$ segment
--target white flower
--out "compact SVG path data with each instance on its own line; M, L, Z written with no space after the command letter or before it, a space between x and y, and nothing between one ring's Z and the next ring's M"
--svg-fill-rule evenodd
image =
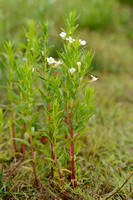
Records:
M86 45L86 41L84 40L82 40L81 44L84 45Z
M66 33L65 32L61 32L59 35L64 39L66 39Z
M55 62L54 58L50 57L48 58L46 58L49 65L54 64L52 63L56 63Z
M79 73L80 72L81 66L81 62L77 62L78 68Z
M56 60L55 63L53 66L55 68L61 64L62 64L62 61L59 60L58 63Z
M58 65L62 64L62 61L59 61L55 63Z
M75 68L71 68L70 71L71 75L73 75L73 73L77 70Z
M75 41L76 40L71 37L70 37L65 40L67 40L71 43Z
M91 82L93 82L97 80L99 79L95 77L96 76L90 75L92 78Z
M86 41L84 40L79 39L80 44L82 45L86 45Z
M35 50L33 49L35 48L31 47L31 51Z

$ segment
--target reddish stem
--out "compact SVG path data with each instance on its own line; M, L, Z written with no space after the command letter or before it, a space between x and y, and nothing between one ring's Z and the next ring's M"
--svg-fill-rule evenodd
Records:
M65 123L68 124L66 115L65 118ZM68 139L67 133L65 136L65 139Z
M24 157L25 153L25 144L22 144L22 155L18 162L13 170L4 172L4 174L9 172L9 174L5 176L9 176L10 175L18 168L22 161ZM22 138L24 141L24 133L26 126L24 123L22 126Z
M51 157L53 160L54 161L53 147L53 143L51 141ZM51 167L51 177L53 180L54 176L54 171L52 165ZM48 102L48 113L50 110L50 104ZM49 114L48 118L49 124L50 122L50 116ZM49 132L51 136L52 137L52 134L50 129ZM52 161L51 164L53 164ZM53 183L52 186L53 188ZM51 138L51 139L52 139L52 138Z
M26 124L23 124L22 127L22 138L24 141L24 135L26 127ZM22 154L25 154L25 144L22 144L22 149L21 147L22 150Z
M57 158L56 150L55 151L55 158L54 156L56 164L58 171L58 172L60 179L61 183L64 193L66 200L68 200L68 198L65 188L63 181L63 180L60 169ZM54 145L56 149L56 147L56 140L55 138ZM56 137L56 133L55 131L55 135Z
M133 174L133 170L129 175L128 177L119 189L118 189L112 194L105 199L106 200L110 198L115 194L121 190L121 189L128 181Z
M72 157L71 164L72 170L71 181L73 185L73 189L74 188L76 187L75 180L75 174L74 161L74 140L73 129L72 122L71 118L69 119L70 125L71 139L71 151L70 149L71 153L71 159Z
M13 106L13 102L12 101L10 102L11 110L12 124L12 129L13 137L13 141L14 151L17 152L17 148L15 138L15 131L14 118ZM16 158L16 155L15 156Z
M71 170L70 165L70 161L67 160L68 169ZM65 115L65 123L68 125L67 115L66 117ZM71 181L71 175L68 175L68 180ZM66 133L65 138L66 139L68 139L68 135ZM69 149L66 148L67 151L70 156L70 154Z
M53 145L51 141L51 157L53 160L54 162L54 156L53 149ZM54 171L52 166L51 168L51 177L53 180L54 176ZM53 164L52 161L51 164ZM51 131L50 130L50 132L51 132Z
M36 187L39 187L39 185L36 173L34 159L34 153L32 141L32 135L30 135L30 141L31 147L32 159L32 163L33 171L35 179Z
M60 179L61 183L64 193L66 200L68 200L68 198L64 185L61 173L57 159L57 156L55 151L55 161L57 166L58 172Z
M67 102L67 106L66 110L69 120L70 127L70 131L71 135L70 134L71 138L71 143L70 147L71 157L71 171L72 169L71 181L74 189L76 187L75 178L75 174L74 159L74 137L73 130L72 119L71 119L74 106L75 102L74 100L71 108L70 116L69 113L68 104L68 100Z
M71 118L73 110L75 102L73 99L73 103L71 109L70 116Z

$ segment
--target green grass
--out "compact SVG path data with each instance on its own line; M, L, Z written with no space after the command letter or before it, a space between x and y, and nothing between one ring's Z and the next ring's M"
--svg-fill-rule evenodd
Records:
M133 56L132 55L132 46L129 40L122 34L118 37L118 35L113 33L108 35L103 35L103 33L91 32L86 31L85 33L84 31L84 37L87 38L87 42L89 47L90 48L95 52L95 56L93 62L94 70L102 71L106 71L116 73L116 74L122 72L128 72L132 71Z
M118 0L122 3L129 4L133 5L133 1L131 0Z

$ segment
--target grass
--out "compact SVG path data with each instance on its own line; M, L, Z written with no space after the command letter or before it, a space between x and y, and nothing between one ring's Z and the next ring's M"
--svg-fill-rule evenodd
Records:
M131 0L118 0L122 3L129 4L133 5L133 1Z
M129 40L122 34L121 35L118 39L118 37L117 35L113 33L108 35L101 33L102 34L95 32L88 32L87 29L85 33L84 31L85 39L87 35L89 35L87 43L88 43L90 49L91 48L95 53L95 57L93 63L95 71L96 70L101 71L105 71L112 72L117 74L121 72L130 72L132 67L133 60L132 51L132 46ZM90 37L91 39L91 40L89 39Z

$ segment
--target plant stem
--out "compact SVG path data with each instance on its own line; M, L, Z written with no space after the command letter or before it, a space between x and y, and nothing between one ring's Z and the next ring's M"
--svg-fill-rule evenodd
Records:
M129 175L128 177L122 185L122 186L109 196L104 200L106 200L110 198L115 194L121 190L121 189L128 181L133 174L133 170Z
M51 157L53 160L54 161L53 145L52 141L51 143ZM47 64L45 63L44 68L45 74L45 78L47 81ZM53 180L54 176L54 171L52 165L51 167L51 177ZM47 96L49 96L49 94L47 90L48 89L47 82L46 83L46 88ZM48 108L48 113L50 110L50 106L49 101L47 104ZM50 129L49 128L49 133L51 136L51 141L52 139L52 134ZM46 46L45 49L45 54L43 55L45 55L44 59L46 60ZM48 115L48 121L50 124L50 115ZM52 161L51 164L53 164ZM53 188L53 183L52 186Z
M39 187L39 185L37 177L35 168L34 155L33 145L32 140L32 135L30 135L30 141L31 147L32 159L32 163L33 171L35 179L36 187Z
M65 123L68 124L67 120L67 116L65 116ZM67 133L65 136L65 139L68 139Z
M71 109L70 116L71 118L73 110L75 102L73 99L73 103Z
M26 113L24 113L23 108L23 96L21 91L20 93L20 101L21 111L22 119L23 119L25 115L26 117ZM26 127L26 125L24 122L22 125L22 138L24 141L24 135ZM22 144L21 151L23 155L23 152L25 152L25 144Z
M71 181L74 189L76 187L75 178L75 172L74 161L75 163L74 158L74 138L73 129L72 118L71 120L74 105L75 101L74 100L71 108L70 116L69 114L69 110L68 107L69 109L68 104L68 100L67 103L67 107L66 111L69 119L70 129L71 142L70 146L71 160L71 172L72 170Z
M53 147L53 143L51 141L51 157L53 160L54 162L54 158ZM54 176L54 171L52 165L51 167L51 177L53 180ZM49 131L50 133L51 136L51 130ZM51 164L53 164L52 161Z
M33 144L32 139L31 128L30 130L30 139L31 149L32 159L32 163L33 171L35 179L36 187L39 187L38 179L37 178L35 167L34 154ZM31 123L31 114L29 117L29 123Z
M55 134L55 139L54 143L55 149L55 154L54 152L55 156L55 160L58 171L58 172L60 179L61 183L64 193L66 200L68 200L68 198L65 188L63 181L63 180L60 169L57 158L56 149L56 131Z
M15 138L15 131L14 118L14 113L13 106L13 102L12 101L10 102L11 110L12 123L12 127L13 139L13 143L15 154L17 152L17 148ZM16 158L16 155L15 156Z
M74 142L73 131L73 127L71 118L69 118L70 125L71 139L71 151L70 149L71 153L71 160L72 158L71 163L72 173L71 177L71 181L73 185L73 189L74 188L76 187L75 180L75 174L74 161Z
M25 153L25 144L22 144L22 155L18 162L13 170L4 172L4 174L9 172L9 174L5 176L9 176L10 175L18 168L22 161L24 157ZM24 141L24 133L26 126L25 124L22 124L22 138Z
M54 161L53 147L53 145L52 141L51 142L51 157L53 160ZM51 167L51 177L53 180L54 176L54 171L52 165ZM50 110L50 104L48 102L48 113ZM49 128L49 132L51 136L52 137L52 134L51 130ZM49 114L48 118L49 124L50 122L50 116ZM53 164L52 161L51 164ZM51 137L51 140L53 140L52 139Z
M71 161L67 160L67 165L69 170L71 170L70 166L70 162ZM65 115L65 123L68 125L67 115L66 117ZM69 173L68 178L69 183L71 180L71 175ZM68 148L66 146L66 150L70 157L70 153ZM68 139L68 135L66 133L65 137L66 141Z
M21 158L19 160L14 169L10 171L11 170L9 170L3 173L6 174L4 173L9 173L7 176L11 175L19 166L21 163L24 157L25 153L25 144L22 144L21 150L22 154ZM22 138L24 141L24 134L26 126L26 125L24 122L22 125ZM23 114L22 99L22 93L20 93L20 101L22 114L22 118L23 118ZM11 107L13 110L13 105ZM13 117L14 119L14 116Z
M24 133L26 128L26 124L23 124L22 127L22 138L24 141ZM22 149L21 147L22 151L22 154L25 154L25 144L22 144Z

